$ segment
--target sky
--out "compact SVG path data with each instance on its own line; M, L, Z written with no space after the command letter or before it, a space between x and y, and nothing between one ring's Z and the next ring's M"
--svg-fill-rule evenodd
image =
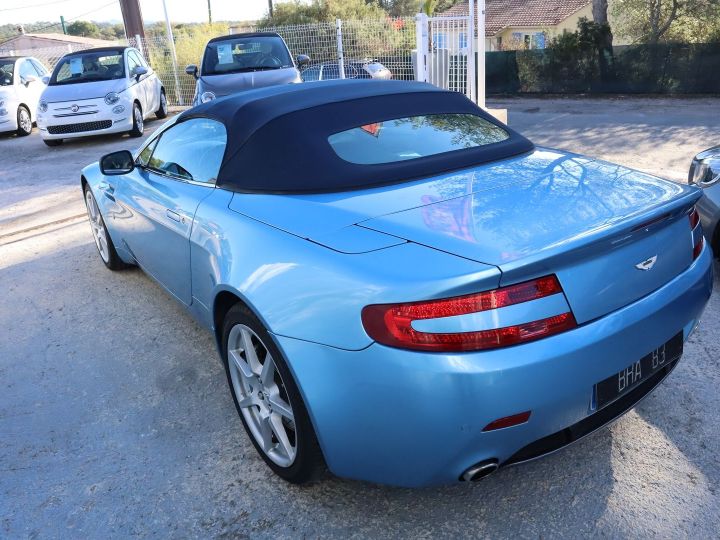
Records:
M107 21L122 22L119 0L0 0L0 25L10 23L28 23L38 21L56 21L63 15L66 20L78 19L102 22ZM213 20L257 20L267 12L268 0L210 0L212 9ZM207 0L166 0L170 19L174 22L207 22ZM146 22L152 22L164 19L162 0L140 0L143 17ZM275 4L284 0L274 0Z

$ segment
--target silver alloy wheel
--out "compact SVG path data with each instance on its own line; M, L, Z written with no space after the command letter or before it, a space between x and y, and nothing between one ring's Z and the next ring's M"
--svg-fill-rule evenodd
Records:
M97 204L93 195L89 189L86 192L85 199L89 220L96 245L101 257L105 263L109 263L109 257L108 238L106 229L101 217Z
M242 324L237 324L231 329L227 343L229 369L235 394L242 414L253 436L266 455L276 464L282 467L292 466L297 454L297 440L294 416L282 378L268 349L256 333L250 328Z
M134 119L136 128L138 132L143 132L144 126L144 122L142 113L139 107L136 104L133 109Z
M19 110L19 124L21 128L24 132L28 133L32 131L32 121L29 112L22 106Z

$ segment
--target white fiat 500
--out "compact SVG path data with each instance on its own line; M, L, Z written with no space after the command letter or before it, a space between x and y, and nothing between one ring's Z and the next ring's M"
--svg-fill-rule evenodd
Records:
M127 133L138 138L143 132L145 119L154 114L157 118L165 118L167 114L167 103L165 91L160 80L138 50L131 47L118 46L84 50L66 55L57 64L42 95L38 108L37 123L44 141L49 147L61 144L63 139L110 133Z
M25 136L31 134L33 122L35 122L37 106L45 86L42 80L47 74L47 70L39 60L29 57L0 56L0 132L16 131L18 136Z

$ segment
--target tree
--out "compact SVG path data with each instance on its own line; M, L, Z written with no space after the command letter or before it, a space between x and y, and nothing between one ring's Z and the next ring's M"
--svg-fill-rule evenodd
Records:
M420 11L424 13L429 16L446 11L463 0L422 0L420 4Z
M598 31L598 39L597 48L599 68L602 80L608 80L612 74L614 61L613 50L613 37L608 18L608 0L592 0L592 11L593 21L597 27Z
M302 2L298 0L293 1L280 3L274 6L273 15L268 15L259 22L260 27L276 26L322 22L331 22L338 18L347 20L366 19L378 19L388 15L375 1L369 3L364 0L312 0L308 2Z
M671 41L692 42L703 42L711 40L720 31L720 0L616 0L611 3L614 17L614 28L617 34L636 42L654 44Z
M678 17L678 0L651 0L646 4L648 5L649 25L648 39L651 44L658 43L661 38L669 29L672 24Z
M393 17L400 17L409 16L417 14L420 8L421 0L379 0L378 5ZM369 0L368 3L374 3L373 0Z
M435 12L437 7L438 0L424 0L421 7L423 13L428 16L432 16Z
M75 21L67 25L67 33L71 35L87 37L95 37L99 36L100 32L99 27L95 24L91 22L87 21Z

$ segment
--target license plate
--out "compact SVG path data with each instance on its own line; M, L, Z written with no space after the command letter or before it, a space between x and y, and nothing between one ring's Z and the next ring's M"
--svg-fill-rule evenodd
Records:
M650 377L682 356L683 348L683 336L682 332L657 349L613 375L595 385L595 408L599 409L621 397Z

